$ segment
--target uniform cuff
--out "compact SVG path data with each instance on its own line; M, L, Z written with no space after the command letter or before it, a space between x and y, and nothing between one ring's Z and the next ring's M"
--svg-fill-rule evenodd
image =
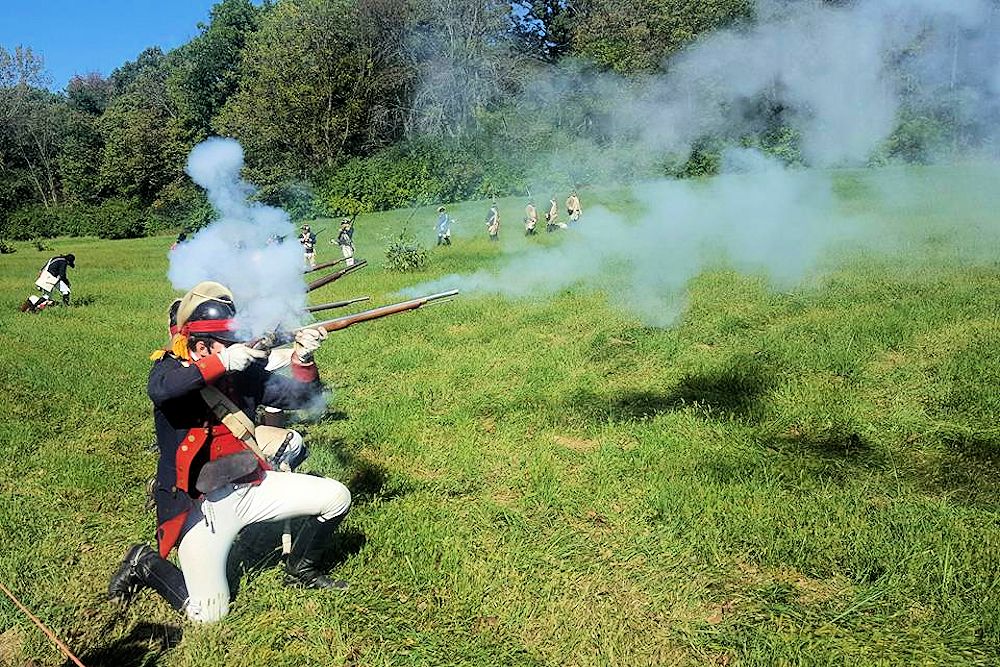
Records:
M207 384L211 384L225 374L226 370L219 356L214 354L198 360L195 364Z
M294 379L301 382L309 383L318 380L319 376L318 369L315 363L304 364L298 359L297 355L293 355L291 361L291 374Z

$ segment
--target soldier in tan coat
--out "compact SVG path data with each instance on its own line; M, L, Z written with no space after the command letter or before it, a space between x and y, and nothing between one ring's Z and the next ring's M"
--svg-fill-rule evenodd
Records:
M525 228L525 235L534 235L538 217L536 209L533 202L529 202L525 209L525 216L524 220Z
M577 223L582 215L582 211L579 198L575 190L573 191L566 201L567 212L571 223Z

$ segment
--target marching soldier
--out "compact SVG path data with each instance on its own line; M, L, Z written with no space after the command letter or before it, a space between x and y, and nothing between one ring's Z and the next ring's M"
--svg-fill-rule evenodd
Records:
M316 236L311 230L309 224L303 225L301 234L298 241L303 245L305 263L311 268L316 267L315 254Z
M339 232L335 242L339 245L347 266L353 266L355 262L354 257L353 234L353 224L351 220L347 218L342 218Z
M142 543L133 546L109 582L109 599L127 602L143 587L152 587L175 609L200 622L215 622L228 614L230 592L226 575L226 560L235 536L248 524L305 516L310 518L292 546L286 565L286 584L312 588L346 588L347 583L332 580L318 569L325 545L351 506L350 491L336 480L272 469L254 436L254 426L249 417L261 403L287 409L304 408L322 389L313 355L327 334L320 328L298 331L290 363L290 379L265 370L266 353L247 346L234 333L235 304L218 283L197 284L178 304L171 349L163 351L151 369L147 390L152 402L160 455L155 493L158 551ZM165 559L176 545L180 569Z
M49 259L43 267L35 283L36 287L42 292L44 301L55 302L51 297L52 291L57 288L61 292L63 305L70 305L70 282L67 275L67 268L75 268L75 256L71 253L66 255L58 255Z
M533 202L529 202L525 209L525 216L524 220L525 228L525 236L536 234L535 229L537 222L537 212Z
M437 210L439 214L436 225L437 239L437 245L451 245L451 226L452 220L447 214L444 206L439 206Z
M498 236L500 225L500 217L497 203L493 202L489 211L487 218L486 226L490 240L494 242L498 241Z
M574 189L566 201L566 206L568 215L571 223L577 223L580 219L582 212L580 201L576 191Z
M546 232L551 232L560 227L558 220L558 208L555 197L550 198L550 206L548 211L545 216L546 224Z

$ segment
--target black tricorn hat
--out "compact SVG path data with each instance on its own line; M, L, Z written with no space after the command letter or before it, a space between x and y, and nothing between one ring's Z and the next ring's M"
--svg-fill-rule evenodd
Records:
M75 255L71 253L65 256L66 261L69 266L75 268Z

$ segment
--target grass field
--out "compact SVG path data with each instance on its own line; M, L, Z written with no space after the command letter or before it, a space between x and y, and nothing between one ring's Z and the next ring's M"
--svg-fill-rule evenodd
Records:
M56 239L50 246L78 257L72 278L79 306L28 316L16 311L48 253L26 244L0 259L0 578L89 665L696 665L994 665L1000 663L1000 426L1000 281L997 170L970 167L896 172L921 195L905 204L882 201L862 171L837 175L841 204L909 230L912 242L890 254L846 256L794 288L773 288L765 278L721 270L701 274L688 286L687 307L675 327L651 329L592 290L571 288L543 301L466 295L451 303L336 333L317 356L335 397L325 418L302 426L313 453L305 467L348 482L356 500L332 555L337 576L353 584L345 594L286 589L273 562L248 559L230 617L211 627L186 624L149 591L124 612L103 602L107 579L129 543L153 537L154 517L144 509L143 481L154 471L152 420L145 388L149 352L165 342L165 309L174 294L165 278L169 237L134 240ZM440 276L492 266L528 243L555 244L559 238L523 239L510 199L501 244L489 244L480 223L488 204L473 202L456 206L455 246L433 250L428 270L407 276L381 270L382 241L409 219L408 210L372 215L358 220L358 253L373 265L312 295L313 303L369 293L375 302L392 302L398 289ZM24 616L0 597L0 665L60 665L64 660ZM432 240L433 207L408 222L427 244ZM247 535L240 552L258 554L266 536ZM585 207L616 192L582 192ZM320 262L336 251L321 238Z

